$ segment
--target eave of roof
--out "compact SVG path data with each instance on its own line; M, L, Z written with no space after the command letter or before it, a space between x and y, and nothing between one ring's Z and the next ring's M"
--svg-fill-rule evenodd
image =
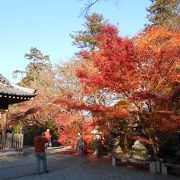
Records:
M23 87L10 83L5 77L0 74L0 83L1 81L0 88L0 95L5 95L24 96L33 97L37 95L36 90L28 88Z

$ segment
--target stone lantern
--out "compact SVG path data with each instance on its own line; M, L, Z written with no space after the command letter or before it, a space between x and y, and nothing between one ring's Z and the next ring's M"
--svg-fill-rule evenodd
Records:
M136 140L134 143L134 145L132 147L133 152L133 156L131 156L135 159L144 160L148 160L150 157L148 153L148 151L146 147L140 140Z
M98 156L99 155L100 143L102 132L100 131L100 127L99 126L95 126L94 130L90 132L92 133L90 134L93 134L94 138L93 137L94 149L94 155Z

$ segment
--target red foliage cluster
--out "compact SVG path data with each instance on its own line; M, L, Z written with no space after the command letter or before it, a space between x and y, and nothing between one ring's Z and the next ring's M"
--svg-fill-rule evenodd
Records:
M16 122L21 119L27 116L37 112L41 112L42 111L42 107L38 106L36 107L35 107L28 109L25 111L24 111L17 113L17 112L13 114L12 112L10 119L12 120L10 121L15 121Z
M89 145L92 141L93 137L91 133L94 127L93 125L93 121L88 119L87 119L82 122L79 121L81 120L73 120L73 116L69 117L69 119L67 115L63 115L66 119L61 119L63 124L61 124L59 142L64 145L70 145L75 148L76 148L77 139L77 135L79 131L80 132L84 135L83 136L86 146L90 146ZM57 122L59 123L61 122L58 122L59 118L58 116ZM69 123L64 123L64 121L68 122ZM60 117L62 118L62 116Z
M174 114L168 109L168 105L173 90L172 85L175 82L180 82L180 77L177 70L180 63L180 35L178 31L170 31L164 27L156 26L147 29L132 39L120 37L118 33L118 29L114 26L109 25L107 26L103 26L100 33L96 37L98 44L98 48L90 52L82 52L83 58L84 58L91 62L94 66L95 71L88 70L88 67L83 66L77 70L77 75L84 84L85 86L101 89L105 88L107 90L121 94L126 98L136 107L133 109L143 115L142 122L145 128L147 128L155 134L160 131L166 131L180 128L179 117ZM124 116L124 117L130 115L127 111L123 111L112 107L105 107L97 104L92 106L87 106L83 105L83 108L88 109L94 112L100 112L104 115L108 116L109 119ZM148 105L148 110L143 112L142 105L146 101Z
M120 109L113 106L106 106L98 104L92 105L86 105L85 102L77 100L72 99L70 103L68 100L60 99L61 98L54 100L54 103L61 103L65 104L70 108L78 110L83 110L92 111L94 113L102 113L107 116L107 117L111 119L111 118L126 117L129 115L128 111L124 109ZM67 114L64 116L68 116ZM62 114L59 115L62 116Z
M102 26L101 32L95 37L98 43L98 47L89 52L81 52L82 57L88 60L87 66L84 63L76 72L77 76L83 84L86 93L91 92L86 89L101 90L106 90L106 92L111 92L122 95L123 98L128 100L128 107L124 108L120 108L117 106L107 106L99 104L88 105L84 100L72 99L72 96L65 96L69 98L58 98L53 102L57 104L63 104L69 109L93 111L93 117L95 117L105 125L108 120L120 120L127 117L132 117L133 113L139 116L140 123L144 129L151 133L147 135L147 137L151 136L151 141L144 137L136 136L131 137L134 139L138 139L144 142L151 144L156 142L156 135L163 131L175 130L180 128L180 122L179 117L174 114L169 108L168 104L172 95L172 84L180 81L177 69L180 63L180 49L179 32L175 31L173 32L158 26L151 27L132 39L119 36L118 29L114 26L109 25L105 26ZM73 125L74 117L62 114L58 116L59 122L63 121L65 127L61 136L62 141L72 140L74 145L76 138L76 133L80 130L82 131L90 126L85 123L83 124L83 130L76 124L76 129ZM89 130L83 132L87 139L92 139L87 135L91 132ZM143 105L147 105L147 110L142 109ZM132 118L126 118L131 119L129 123L133 125ZM90 68L88 65L89 64L93 65Z
M93 61L93 63L96 69L97 67L98 73L93 74L89 72L88 69L83 69L77 70L77 76L82 79L80 80L83 82L87 85L89 86L102 87L107 87L112 90L118 92L122 92L128 85L129 89L136 85L137 83L136 79L137 80L138 78L131 80L132 79L130 78L135 76L136 70L133 66L133 62L134 60L133 56L134 48L133 41L126 38L122 38L118 36L118 31L116 27L112 26L105 26L103 27L102 28L102 32L97 35L97 39L99 43L99 51L89 53L89 57L86 52L82 53L87 55L83 57L85 58L91 58L89 59ZM129 79L129 81L126 80Z
M176 116L169 111L158 111L154 114L154 118L157 123L158 121L158 123L160 126L160 130L164 132L169 132L173 130L180 129L180 117L178 116Z

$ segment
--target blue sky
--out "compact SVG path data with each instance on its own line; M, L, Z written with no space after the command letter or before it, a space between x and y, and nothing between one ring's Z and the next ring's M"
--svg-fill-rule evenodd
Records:
M50 55L50 59L53 64L57 63L61 61L66 62L79 50L77 48L72 46L72 40L69 34L74 32L72 31L82 30L84 21L83 17L79 17L81 10L84 6L84 3L88 0L0 0L0 21L1 25L0 32L0 73L2 74L12 82L15 83L19 80L12 78L12 72L17 69L20 70L24 70L28 62L24 57L24 54L32 47L36 47L41 50L43 54ZM147 23L147 13L146 9L150 4L150 0L119 0L117 5L115 0L101 0L101 2L95 5L90 11L102 14L109 22L118 26L120 31L120 34L124 36L133 36L143 29L145 23Z

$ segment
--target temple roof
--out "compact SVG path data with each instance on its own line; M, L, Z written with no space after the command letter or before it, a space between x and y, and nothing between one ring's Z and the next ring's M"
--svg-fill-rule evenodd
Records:
M37 95L36 90L28 88L27 88L13 84L8 80L0 73L0 109L2 106L6 106L6 107L10 104L18 103L19 102L26 101L33 97Z
M10 81L8 81L0 72L0 94L14 95L25 96L35 96L36 94L36 90L28 88L23 87L10 83Z
M25 96L35 96L36 90L31 89L22 87L17 85L11 84L11 86L7 85L9 86L1 86L1 83L0 86L0 94L14 95Z

